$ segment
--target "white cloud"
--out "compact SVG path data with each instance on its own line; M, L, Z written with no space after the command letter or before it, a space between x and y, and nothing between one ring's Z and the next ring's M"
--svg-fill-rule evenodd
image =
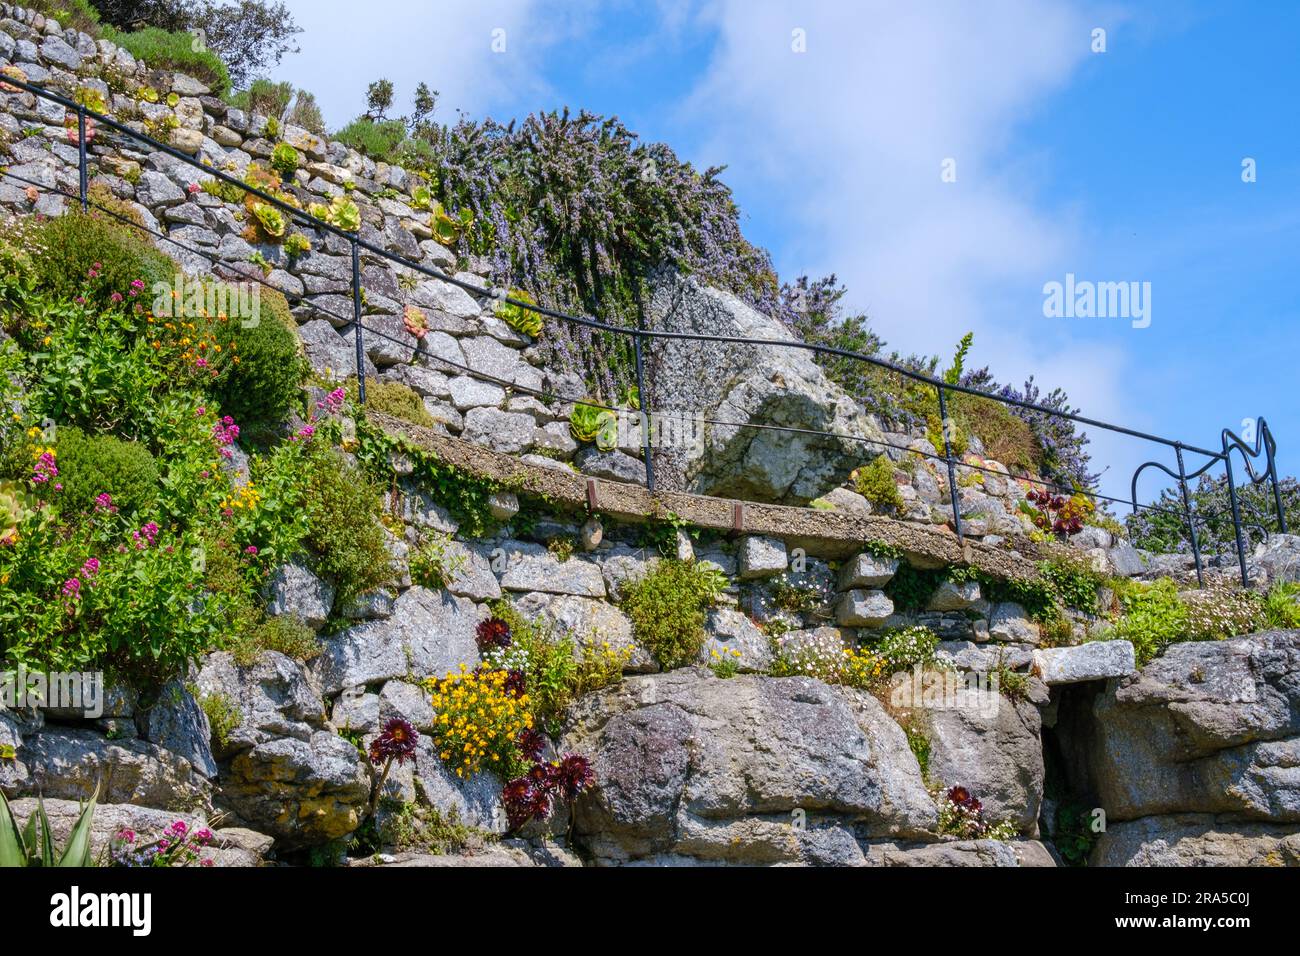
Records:
M303 52L286 57L274 73L317 95L331 127L340 127L365 109L366 85L381 77L392 80L396 88L395 114L407 113L415 86L423 80L440 93L438 117L445 122L453 120L458 109L480 116L502 103L548 92L542 76L546 56L554 55L551 47L587 17L590 5L580 2L555 11L538 0L445 0L434 5L424 0L369 0L361 5L350 0L286 0L295 20L305 30L300 39ZM504 52L493 51L494 40L504 40Z
M705 13L720 35L712 64L685 109L688 120L708 130L703 139L706 161L729 164L727 178L745 204L750 197L769 197L764 214L770 218L776 203L785 238L774 252L783 275L836 273L849 289L848 305L865 310L888 343L902 351L948 354L965 330L975 331L975 364L989 364L1001 379L1019 382L1032 372L1040 384L1065 387L1074 403L1095 417L1139 425L1143 415L1123 404L1124 351L1108 345L1070 343L1068 328L1047 325L1039 310L1041 283L1060 274L1079 233L1072 208L1043 208L1034 193L1045 157L1008 151L1018 127L1069 82L1087 55L1091 23L1076 9L1043 0L997 3L813 2L794 6L773 0L717 0ZM956 183L941 182L941 163L955 160ZM792 52L793 30L805 30L807 53ZM1103 441L1096 456L1105 459L1114 445Z

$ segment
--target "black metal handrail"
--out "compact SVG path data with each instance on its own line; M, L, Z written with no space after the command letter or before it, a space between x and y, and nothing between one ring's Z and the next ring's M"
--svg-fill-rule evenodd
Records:
M762 347L791 348L863 362L936 389L943 435L943 455L920 452L875 439L795 427L698 419L701 423L801 433L848 439L912 452L945 463L955 533L964 537L956 467L996 474L1001 472L957 459L952 452L947 404L949 392L988 400L1173 448L1179 468L1176 473L1157 461L1144 462L1134 473L1131 499L1121 499L1086 490L1091 499L1128 505L1137 511L1172 511L1137 502L1137 480L1148 467L1158 469L1177 481L1199 578L1203 584L1202 559L1196 525L1201 518L1193 511L1186 483L1220 463L1226 467L1242 584L1249 585L1243 526L1230 455L1233 448L1241 454L1252 485L1271 480L1279 530L1287 532L1275 461L1276 443L1262 418L1254 449L1225 428L1222 434L1222 450L1217 452L1105 421L958 384L860 352L791 339L766 339L624 327L562 312L509 296L504 289L486 288L398 255L305 211L168 145L49 89L7 76L0 78L0 88L19 89L76 111L79 160L79 201L84 212L92 205L124 222L216 263L215 257L116 214L90 199L86 124L89 119L258 198L305 225L348 242L351 251L353 316L339 316L300 296L292 296L318 313L336 318L354 330L359 400L364 404L366 395L364 331L403 345L408 344L362 322L361 251L439 281L561 322L632 338L639 395L646 396L642 343L644 339L682 340ZM639 410L648 489L654 491L654 473L646 411ZM547 397L543 392L500 380L436 356L428 356L477 378L494 381L523 393ZM1185 468L1184 452L1205 456L1209 461L1189 474ZM1051 481L1031 477L1023 480L1058 491L1073 493ZM1268 467L1257 474L1251 461L1263 454ZM4 176L41 188L49 188L6 171Z

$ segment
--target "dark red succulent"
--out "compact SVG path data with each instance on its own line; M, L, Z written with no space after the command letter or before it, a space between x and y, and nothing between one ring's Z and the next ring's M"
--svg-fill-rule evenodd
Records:
M519 739L519 747L525 759L531 762L536 762L540 760L546 745L546 736L540 731L530 727L522 732Z
M492 617L479 623L476 629L476 640L480 653L485 653L490 650L509 647L513 641L509 624L500 618Z
M590 787L594 782L594 773L587 758L577 754L567 754L556 767L557 786L560 794L570 801Z
M526 678L523 672L518 670L513 669L507 672L507 676L503 688L506 693L517 698L522 697L526 692Z
M982 813L982 803L965 788L960 786L954 786L947 792L947 798L950 802L964 810L974 814Z
M400 718L391 718L384 724L381 732L371 744L369 754L372 763L376 764L395 759L400 766L407 759L413 759L415 755L419 734L409 722Z

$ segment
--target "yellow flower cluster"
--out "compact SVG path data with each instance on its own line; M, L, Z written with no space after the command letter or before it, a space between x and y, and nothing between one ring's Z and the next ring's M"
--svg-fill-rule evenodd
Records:
M506 689L507 672L500 670L468 671L462 663L459 673L449 673L431 688L431 704L436 716L433 726L433 736L440 758L455 770L458 777L468 778L483 770L509 772L510 764L517 758L519 735L533 725L527 695L515 696Z
M887 676L886 671L887 661L867 648L845 648L845 658L841 673L841 682L846 685L864 689L875 685Z
M250 480L247 484L240 488L232 495L224 499L221 504L222 510L254 510L261 500L262 496L260 491L254 486L254 482Z

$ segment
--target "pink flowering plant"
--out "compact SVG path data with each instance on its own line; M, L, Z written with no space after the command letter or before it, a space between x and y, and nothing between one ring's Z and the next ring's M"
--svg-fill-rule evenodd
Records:
M213 858L203 855L215 839L211 830L205 827L195 829L182 820L177 820L155 839L148 842L131 829L121 829L111 838L108 849L109 866L135 868L140 867L163 867L214 866Z

